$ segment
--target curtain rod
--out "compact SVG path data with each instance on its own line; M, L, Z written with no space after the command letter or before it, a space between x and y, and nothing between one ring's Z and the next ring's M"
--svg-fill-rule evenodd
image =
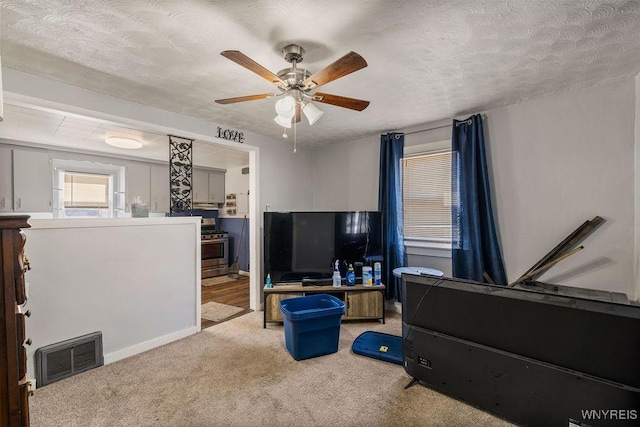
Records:
M426 129L416 131L408 132L404 133L404 135L408 135L413 134L430 131L439 129L444 128L450 127L453 125L449 124L448 125L444 125Z
M397 132L405 135L409 135L424 132L435 130L443 128L447 128L452 126L452 124L449 124L445 125L437 126L435 127L421 130L409 132ZM471 125L473 120L469 119L468 120L462 121L457 121L456 126L456 127L462 124L466 124Z

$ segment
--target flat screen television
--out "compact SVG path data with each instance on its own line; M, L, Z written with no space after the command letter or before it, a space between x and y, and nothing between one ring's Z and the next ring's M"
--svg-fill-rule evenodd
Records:
M588 299L487 284L452 278L402 274L402 318L404 367L407 373L422 384L522 425L533 426L617 426L638 425L640 399L640 307L606 300ZM614 415L602 414L599 409L614 409Z
M383 239L380 212L370 211L356 211L352 212L264 212L264 272L270 274L273 283L311 282L316 281L320 283L331 280L335 260L340 260L342 278L349 263L353 264L357 275L361 274L361 265L372 265L376 261L382 261L382 245Z

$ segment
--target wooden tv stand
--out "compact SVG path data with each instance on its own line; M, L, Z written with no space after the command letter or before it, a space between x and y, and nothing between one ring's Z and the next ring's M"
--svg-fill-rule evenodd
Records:
M361 284L336 288L331 285L313 286L303 286L299 283L283 285L275 285L271 288L263 288L264 300L264 315L263 328L266 328L267 322L282 323L283 320L279 302L284 299L316 294L330 294L344 301L346 306L346 311L341 320L380 320L385 324L384 299L385 285L371 286L365 286Z

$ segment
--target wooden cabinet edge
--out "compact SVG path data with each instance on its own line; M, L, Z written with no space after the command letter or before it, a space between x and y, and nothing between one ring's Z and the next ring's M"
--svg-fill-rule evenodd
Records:
M3 340L1 344L6 350L0 354L0 364L6 367L6 374L1 377L0 389L3 398L0 404L0 424L24 427L29 425L29 411L28 398L30 386L26 371L26 354L24 350L25 336L24 318L19 309L22 302L20 295L24 295L24 266L22 262L24 251L25 236L21 229L31 227L28 223L29 215L0 216L0 244L2 268L0 318L4 319L0 335Z
M289 298L299 296L318 294L322 293L333 294L343 294L341 299L345 302L345 313L342 317L342 320L382 320L384 323L384 294L385 286L368 286L358 285L354 287L345 287L335 288L327 286L319 288L317 287L304 287L300 285L286 285L269 288L263 288L264 294L265 323L284 323L279 308L279 301L286 298L281 297L277 299L277 304L269 303L270 297L285 295ZM346 307L348 303L349 294L366 294L367 296L374 295L373 298L380 298L380 307L377 313L371 313L367 315L355 315L349 316L349 308ZM274 314L273 310L277 310Z

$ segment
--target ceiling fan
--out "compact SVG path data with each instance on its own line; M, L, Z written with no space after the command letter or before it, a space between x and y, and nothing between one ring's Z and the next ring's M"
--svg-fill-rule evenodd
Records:
M293 65L289 68L282 69L276 75L236 49L221 52L222 56L244 67L276 85L281 93L267 93L215 100L218 104L227 104L264 99L285 95L276 104L277 117L273 120L285 128L290 128L293 122L300 122L301 110L305 115L312 126L323 114L311 101L333 105L358 111L362 111L369 105L369 101L317 92L311 93L315 89L367 66L366 61L358 54L352 51L316 73L312 74L308 71L296 66L303 60L304 48L291 43L283 48L284 59Z

